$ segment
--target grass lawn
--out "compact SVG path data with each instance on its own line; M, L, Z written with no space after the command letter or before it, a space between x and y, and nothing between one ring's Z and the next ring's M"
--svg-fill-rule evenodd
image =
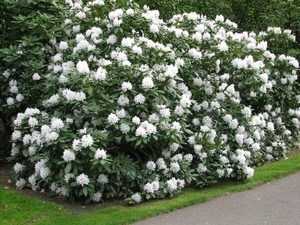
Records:
M148 217L160 214L208 200L231 193L246 190L267 182L290 174L300 170L300 156L296 156L289 159L267 164L261 167L256 168L254 177L250 179L247 183L229 181L225 181L209 187L200 189L190 188L184 189L182 193L171 199L151 201L132 206L121 204L100 210L81 214L73 214L61 205L34 198L25 197L14 190L8 190L1 186L0 191L0 221L1 225L21 224L19 225L30 224L55 225L59 224L70 225L83 224L87 225L91 224L96 225L110 225L129 224Z

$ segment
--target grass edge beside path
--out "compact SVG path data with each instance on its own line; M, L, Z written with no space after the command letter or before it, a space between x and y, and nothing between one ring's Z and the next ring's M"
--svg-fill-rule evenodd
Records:
M296 172L300 170L300 156L296 156L296 157L267 164L261 167L256 167L254 177L245 183L239 182L223 182L203 189L187 188L182 191L183 192L171 199L167 199L145 202L141 204L133 206L129 206L123 205L115 206L98 211L76 215L73 215L65 210L57 210L60 206L55 207L55 204L51 203L46 203L42 201L34 199L34 200L23 197L15 192L14 198L22 198L21 203L17 202L11 201L12 204L21 204L28 201L38 201L34 204L30 205L30 207L35 207L34 209L36 213L31 219L25 216L27 213L29 205L26 207L26 211L24 211L24 216L30 224L54 225L59 224L69 225L83 224L87 225L91 224L96 225L116 225L133 223L146 218L165 213L181 208L205 201L231 193L243 191ZM1 217L1 213L5 212L4 205L6 204L1 202L1 197L6 190L0 189L0 219ZM19 216L12 221L7 221L7 224L25 224L24 218L18 221L17 218L23 218ZM40 206L49 205L49 209L43 211ZM15 206L13 207L16 209L24 207L23 205Z

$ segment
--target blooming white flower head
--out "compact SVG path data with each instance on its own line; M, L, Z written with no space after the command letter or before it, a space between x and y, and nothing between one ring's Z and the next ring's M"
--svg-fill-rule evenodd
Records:
M107 43L108 44L112 45L116 43L117 41L117 36L113 34L111 35L110 35L106 41Z
M63 158L65 162L67 162L74 161L76 158L74 152L73 152L69 150L65 149L63 153Z
M135 44L132 48L132 50L135 54L142 55L143 52L142 48L136 45Z
M44 179L49 176L51 171L50 170L48 167L42 167L40 170L40 176L43 180Z
M25 97L21 94L17 94L16 99L18 102L22 102L24 98Z
M160 115L165 118L169 118L171 115L170 109L168 108L164 108L160 109Z
M149 183L147 183L144 185L143 190L144 190L148 193L154 193L153 185L152 184L148 182Z
M147 137L147 132L145 128L140 126L140 127L137 128L135 134L135 136L145 138Z
M222 42L218 44L218 49L221 51L228 51L229 48L228 47L227 43L224 41L222 41Z
M121 90L125 92L131 90L132 90L132 84L129 82L123 82L121 88Z
M107 71L102 67L99 67L96 72L95 72L93 76L96 80L103 81L105 80L107 75Z
M146 165L147 169L150 171L155 171L156 167L156 164L152 161L148 161Z
M76 70L77 68L78 72L85 74L89 73L90 71L88 63L85 61L78 61L76 65Z
M126 113L124 109L120 109L122 110L118 110L117 109L116 114L119 119L124 118L126 117Z
M117 101L120 106L125 106L129 104L129 98L124 95L119 95L121 96L117 99L119 100Z
M151 24L150 27L150 32L153 33L158 33L159 31L159 26L156 24Z
M32 76L32 79L35 80L40 80L41 77L40 76L38 73L34 73Z
M198 60L202 58L202 53L194 48L191 48L188 52L188 54L196 60Z
M62 120L58 118L55 118L55 117L51 119L51 128L54 129L58 130L64 127L64 124Z
M102 197L102 193L101 192L97 192L93 195L92 200L95 202L100 202L100 201Z
M146 89L149 89L154 87L154 82L153 84L152 78L148 77L145 77L142 82L142 87Z
M136 95L134 98L134 102L137 104L143 104L145 101L146 100L144 95L140 94Z
M25 186L26 182L23 178L20 178L20 179L16 181L16 187L19 188L23 188L21 187Z
M38 120L37 119L33 117L29 117L28 122L29 126L32 127L36 127L34 126L38 125Z
M61 41L59 45L59 49L61 50L65 50L69 47L67 42L65 41Z
M132 200L136 203L140 203L142 200L142 198L140 194L138 193L136 193L131 196Z
M172 123L171 130L176 131L176 132L180 131L181 127L180 123L176 121L175 121L173 122Z
M203 173L207 171L207 167L203 164L202 163L198 164L198 165L197 169L198 173Z
M121 42L121 45L125 47L132 47L132 46L134 42L134 38L126 37L124 37Z
M7 105L13 105L15 103L14 98L10 97L9 98L8 97L6 101Z
M18 173L22 172L24 170L25 166L19 163L16 163L13 168L15 173L17 174Z
M95 153L94 158L97 159L106 159L107 158L106 151L104 149L100 149L98 148Z
M177 180L175 178L171 178L171 179L167 181L167 188L171 191L173 191L177 190L178 186L177 188Z
M99 184L104 184L108 183L109 180L108 179L107 175L103 174L100 174L97 179L97 182L101 183Z
M89 134L85 135L83 135L81 139L81 143L83 148L86 148L92 146L94 142L93 137Z
M140 124L140 118L136 116L135 115L132 119L132 122L136 125Z
M72 149L75 151L80 151L81 149L80 145L81 141L77 139L74 139L72 145Z
M243 171L247 177L248 178L249 178L253 177L254 173L254 169L250 167L245 167L243 170Z
M174 112L175 114L179 116L183 115L185 111L184 110L182 106L176 106Z
M78 176L77 176L76 180L77 184L82 186L87 185L91 182L90 181L88 177L88 176L83 173L81 174Z
M126 134L130 132L130 126L127 124L123 123L120 125L120 129L123 134Z
M173 171L171 172L176 173L180 171L180 164L179 166L178 162L171 162L170 167L170 171Z
M170 145L170 149L172 152L176 152L179 147L179 144L175 143L173 143Z
M108 117L107 119L109 124L114 125L119 121L119 117L115 114L111 113Z

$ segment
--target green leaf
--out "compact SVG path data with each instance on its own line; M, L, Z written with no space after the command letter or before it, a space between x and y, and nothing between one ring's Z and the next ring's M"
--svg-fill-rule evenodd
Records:
M72 164L69 162L65 168L65 174L67 174L71 171L72 167Z
M82 189L83 194L86 196L88 195L88 189L85 185Z
M91 95L92 95L93 91L93 87L91 86L89 86L88 90L88 94Z

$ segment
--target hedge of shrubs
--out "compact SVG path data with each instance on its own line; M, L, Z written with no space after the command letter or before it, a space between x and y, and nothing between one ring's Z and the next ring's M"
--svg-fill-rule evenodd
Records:
M43 191L73 201L80 199L97 202L110 198L122 197L131 204L138 203L144 200L171 197L188 185L203 187L224 178L247 180L253 176L255 167L267 162L284 158L290 146L296 143L300 122L298 74L299 63L295 58L284 54L276 55L268 47L269 39L274 43L284 40L294 42L295 38L289 30L273 27L259 33L239 32L235 23L219 15L213 21L195 13L186 13L175 15L168 22L160 19L158 10L150 10L147 6L141 7L130 1L111 1L97 0L84 3L77 1L67 0L68 9L59 31L65 33L46 43L51 60L46 64L47 72L29 74L28 81L42 87L41 104L37 107L29 107L16 115L13 124L11 160L16 161L14 168L17 187ZM9 84L11 96L6 99L7 106L12 106L20 101L20 87L25 84L10 76L12 68L4 70L2 79Z

